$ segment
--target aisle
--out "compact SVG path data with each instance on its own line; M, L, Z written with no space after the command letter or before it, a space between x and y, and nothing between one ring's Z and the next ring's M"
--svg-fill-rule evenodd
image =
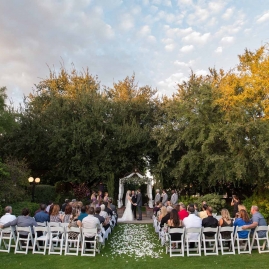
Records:
M146 224L118 224L118 228L112 235L108 243L108 245L111 251L112 258L121 256L120 257L124 258L124 256L133 258L136 260L143 258L161 258L164 251L160 244L154 231L152 228L152 225Z

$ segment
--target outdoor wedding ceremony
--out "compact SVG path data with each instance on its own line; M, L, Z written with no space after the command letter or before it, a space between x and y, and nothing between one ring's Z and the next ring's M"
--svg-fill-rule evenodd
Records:
M267 1L195 0L65 0L51 1L11 0L0 2L0 148L0 257L2 267L6 269L27 268L72 268L76 267L95 268L201 268L268 268L269 248L269 9Z

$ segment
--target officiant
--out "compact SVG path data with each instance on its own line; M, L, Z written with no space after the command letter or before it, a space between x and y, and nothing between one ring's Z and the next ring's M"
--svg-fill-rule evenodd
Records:
M132 206L132 210L134 217L135 220L136 218L136 205L133 204L136 204L137 200L136 194L134 190L132 190L131 194Z

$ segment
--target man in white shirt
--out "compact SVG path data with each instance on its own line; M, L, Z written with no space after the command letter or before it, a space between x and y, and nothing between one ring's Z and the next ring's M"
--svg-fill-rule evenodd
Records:
M14 215L12 215L12 207L10 206L6 206L5 209L5 215L3 215L0 219L0 225L3 225L16 219L16 216Z
M183 225L186 229L189 228L201 228L202 226L202 219L194 214L195 213L195 209L193 205L190 205L188 209L189 213L189 216L184 218L183 221ZM189 240L197 240L199 235L198 233L188 233L188 236ZM191 242L190 245L191 248L193 248L195 244L194 242Z

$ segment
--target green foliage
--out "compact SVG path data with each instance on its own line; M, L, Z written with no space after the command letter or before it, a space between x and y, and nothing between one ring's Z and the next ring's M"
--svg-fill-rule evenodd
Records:
M112 174L108 177L107 184L106 182L108 192L110 197L114 198L115 184L114 178L114 174Z
M40 207L38 203L34 203L27 201L23 201L25 202L19 202L11 204L10 204L12 207L12 211L15 216L17 216L21 215L21 212L23 208L28 208L30 211L30 215L33 216L34 216L35 210L36 212L39 208Z
M209 194L202 196L197 199L197 203L201 205L203 201L206 201L207 203L207 205L211 206L213 208L213 212L216 213L220 213L221 209L223 209L225 207L226 203L225 199L222 198L222 196L214 193L210 193L212 194Z
M197 203L198 198L193 196L183 196L183 195L179 197L179 202L182 202L185 206L186 204L186 206L190 204Z
M49 200L55 201L56 195L55 187L50 185L36 185L35 188L35 201L38 203L43 203L47 204Z
M7 158L4 163L0 163L0 197L2 197L1 202L5 204L8 203L13 203L19 201L25 200L27 196L25 191L28 184L29 184L27 180L30 174L29 170L24 160L19 161L19 160L12 158Z
M264 189L264 190L257 192L257 191L250 197L245 197L245 199L243 201L243 205L247 208L248 212L250 212L251 206L254 205L258 206L259 208L260 213L264 216L264 218L268 220L269 218L269 191L268 189Z

